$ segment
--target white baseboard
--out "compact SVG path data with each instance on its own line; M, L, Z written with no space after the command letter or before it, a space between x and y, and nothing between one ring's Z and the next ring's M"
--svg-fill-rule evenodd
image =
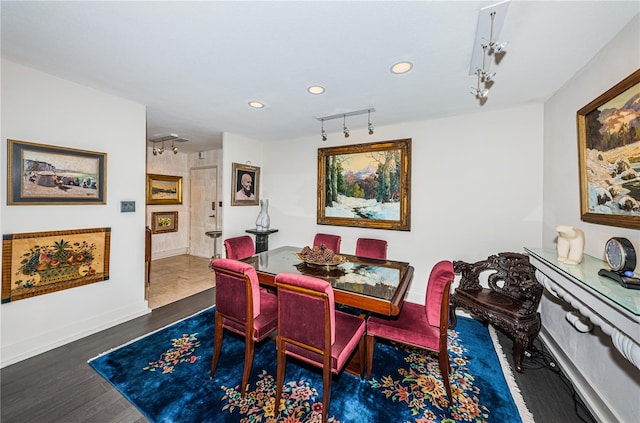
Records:
M152 260L166 258L175 256L188 254L188 249L189 248L186 247L177 249L169 250L152 252Z
M564 352L549 333L542 327L539 335L544 344L555 358L563 372L569 379L591 413L596 420L601 423L616 422L623 421L615 413L602 399L602 395L600 395L582 375L582 374L573 364L572 360Z

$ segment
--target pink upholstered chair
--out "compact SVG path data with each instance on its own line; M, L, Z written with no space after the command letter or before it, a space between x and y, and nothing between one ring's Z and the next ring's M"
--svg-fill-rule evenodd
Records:
M387 254L387 241L378 239L366 238L358 238L356 245L355 255L359 257L378 259L386 260Z
M449 324L449 305L450 287L454 278L453 263L445 260L436 264L432 270L428 282L425 305L405 302L397 318L388 318L370 317L367 322L367 379L371 376L373 357L373 351L376 337L391 340L438 353L440 369L450 405L452 400L452 396L449 378L450 367L447 340L447 331Z
M315 235L312 247L319 247L323 245L327 248L332 250L335 254L339 254L340 250L341 236L329 234L319 233Z
M276 276L278 307L277 366L276 410L278 410L283 387L287 355L309 364L323 369L323 399L322 422L326 421L330 398L332 374L337 374L343 369L355 349L359 347L360 362L364 363L364 346L365 322L362 318L335 310L333 289L329 283L320 279L305 275L284 273Z
M241 236L237 237L225 239L224 243L225 247L226 254L226 258L236 260L240 260L249 257L253 256L255 253L255 246L253 240L250 236Z
M260 342L277 328L277 300L275 295L260 289L257 275L255 269L250 265L236 260L226 259L217 259L212 262L212 269L215 273L216 279L215 339L210 376L214 377L221 350L224 328L245 337L245 360L241 388L241 392L244 397L251 370L254 353L254 342Z

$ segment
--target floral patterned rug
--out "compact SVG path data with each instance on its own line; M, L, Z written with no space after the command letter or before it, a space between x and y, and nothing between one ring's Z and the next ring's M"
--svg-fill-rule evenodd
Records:
M322 375L318 370L291 360L287 362L283 399L277 410L274 403L276 363L275 342L267 341L257 344L251 378L244 399L239 392L244 356L243 340L226 331L217 372L213 380L209 376L213 347L214 311L210 308L191 317L90 360L89 364L131 402L152 422L198 423L211 422L320 422L322 409ZM451 382L454 399L452 406L448 406L436 356L421 350L388 343L376 343L372 378L368 381L344 372L333 379L329 412L329 422L411 422L420 423L485 422L514 423L523 422L504 375L488 329L477 321L460 316L456 329L449 331L449 346L452 370Z

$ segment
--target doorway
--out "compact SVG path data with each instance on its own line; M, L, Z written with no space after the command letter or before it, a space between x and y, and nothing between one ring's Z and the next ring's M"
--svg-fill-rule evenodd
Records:
M190 171L190 223L189 254L193 256L208 258L214 257L214 253L220 254L220 238L212 238L206 235L205 232L218 230L219 208L217 202L217 166L192 168Z

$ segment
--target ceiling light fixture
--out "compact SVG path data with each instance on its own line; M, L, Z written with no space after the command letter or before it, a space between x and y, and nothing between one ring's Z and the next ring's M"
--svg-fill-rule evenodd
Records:
M471 93L473 95L484 104L489 93L489 89L495 81L496 73L490 70L491 62L494 58L497 65L505 53L505 44L498 41L493 37L498 37L503 25L509 3L509 1L503 1L503 2L481 9L479 15L469 75L475 75L477 78L477 84ZM486 35L488 31L488 39Z
M324 129L324 119L322 119L321 122L321 133L322 141L327 141L327 135L325 130Z
M249 100L248 105L253 108L259 108L257 109L264 108L264 104L258 101L250 101Z
M155 156L164 154L165 148L164 143L171 141L171 149L175 155L178 153L178 147L174 144L188 141L189 140L180 137L176 134L170 133L172 134L156 135L148 140L153 144L152 154ZM159 147L157 146L159 143Z
M403 62L399 62L395 64L391 67L391 72L395 74L403 74L408 72L412 69L412 65L413 66L411 62L405 62L407 61Z
M311 86L308 88L308 92L311 94L316 95L322 94L326 91L325 90L322 86Z
M375 108L369 106L369 108L343 113L332 115L325 116L315 118L321 122L321 128L322 140L326 142L327 136L326 132L324 128L324 121L341 118L343 118L343 133L346 139L350 136L350 132L346 125L346 117L351 116L363 114L368 113L368 122L367 129L369 134L372 135L374 132L374 128L371 122L370 116L371 112L375 112Z

